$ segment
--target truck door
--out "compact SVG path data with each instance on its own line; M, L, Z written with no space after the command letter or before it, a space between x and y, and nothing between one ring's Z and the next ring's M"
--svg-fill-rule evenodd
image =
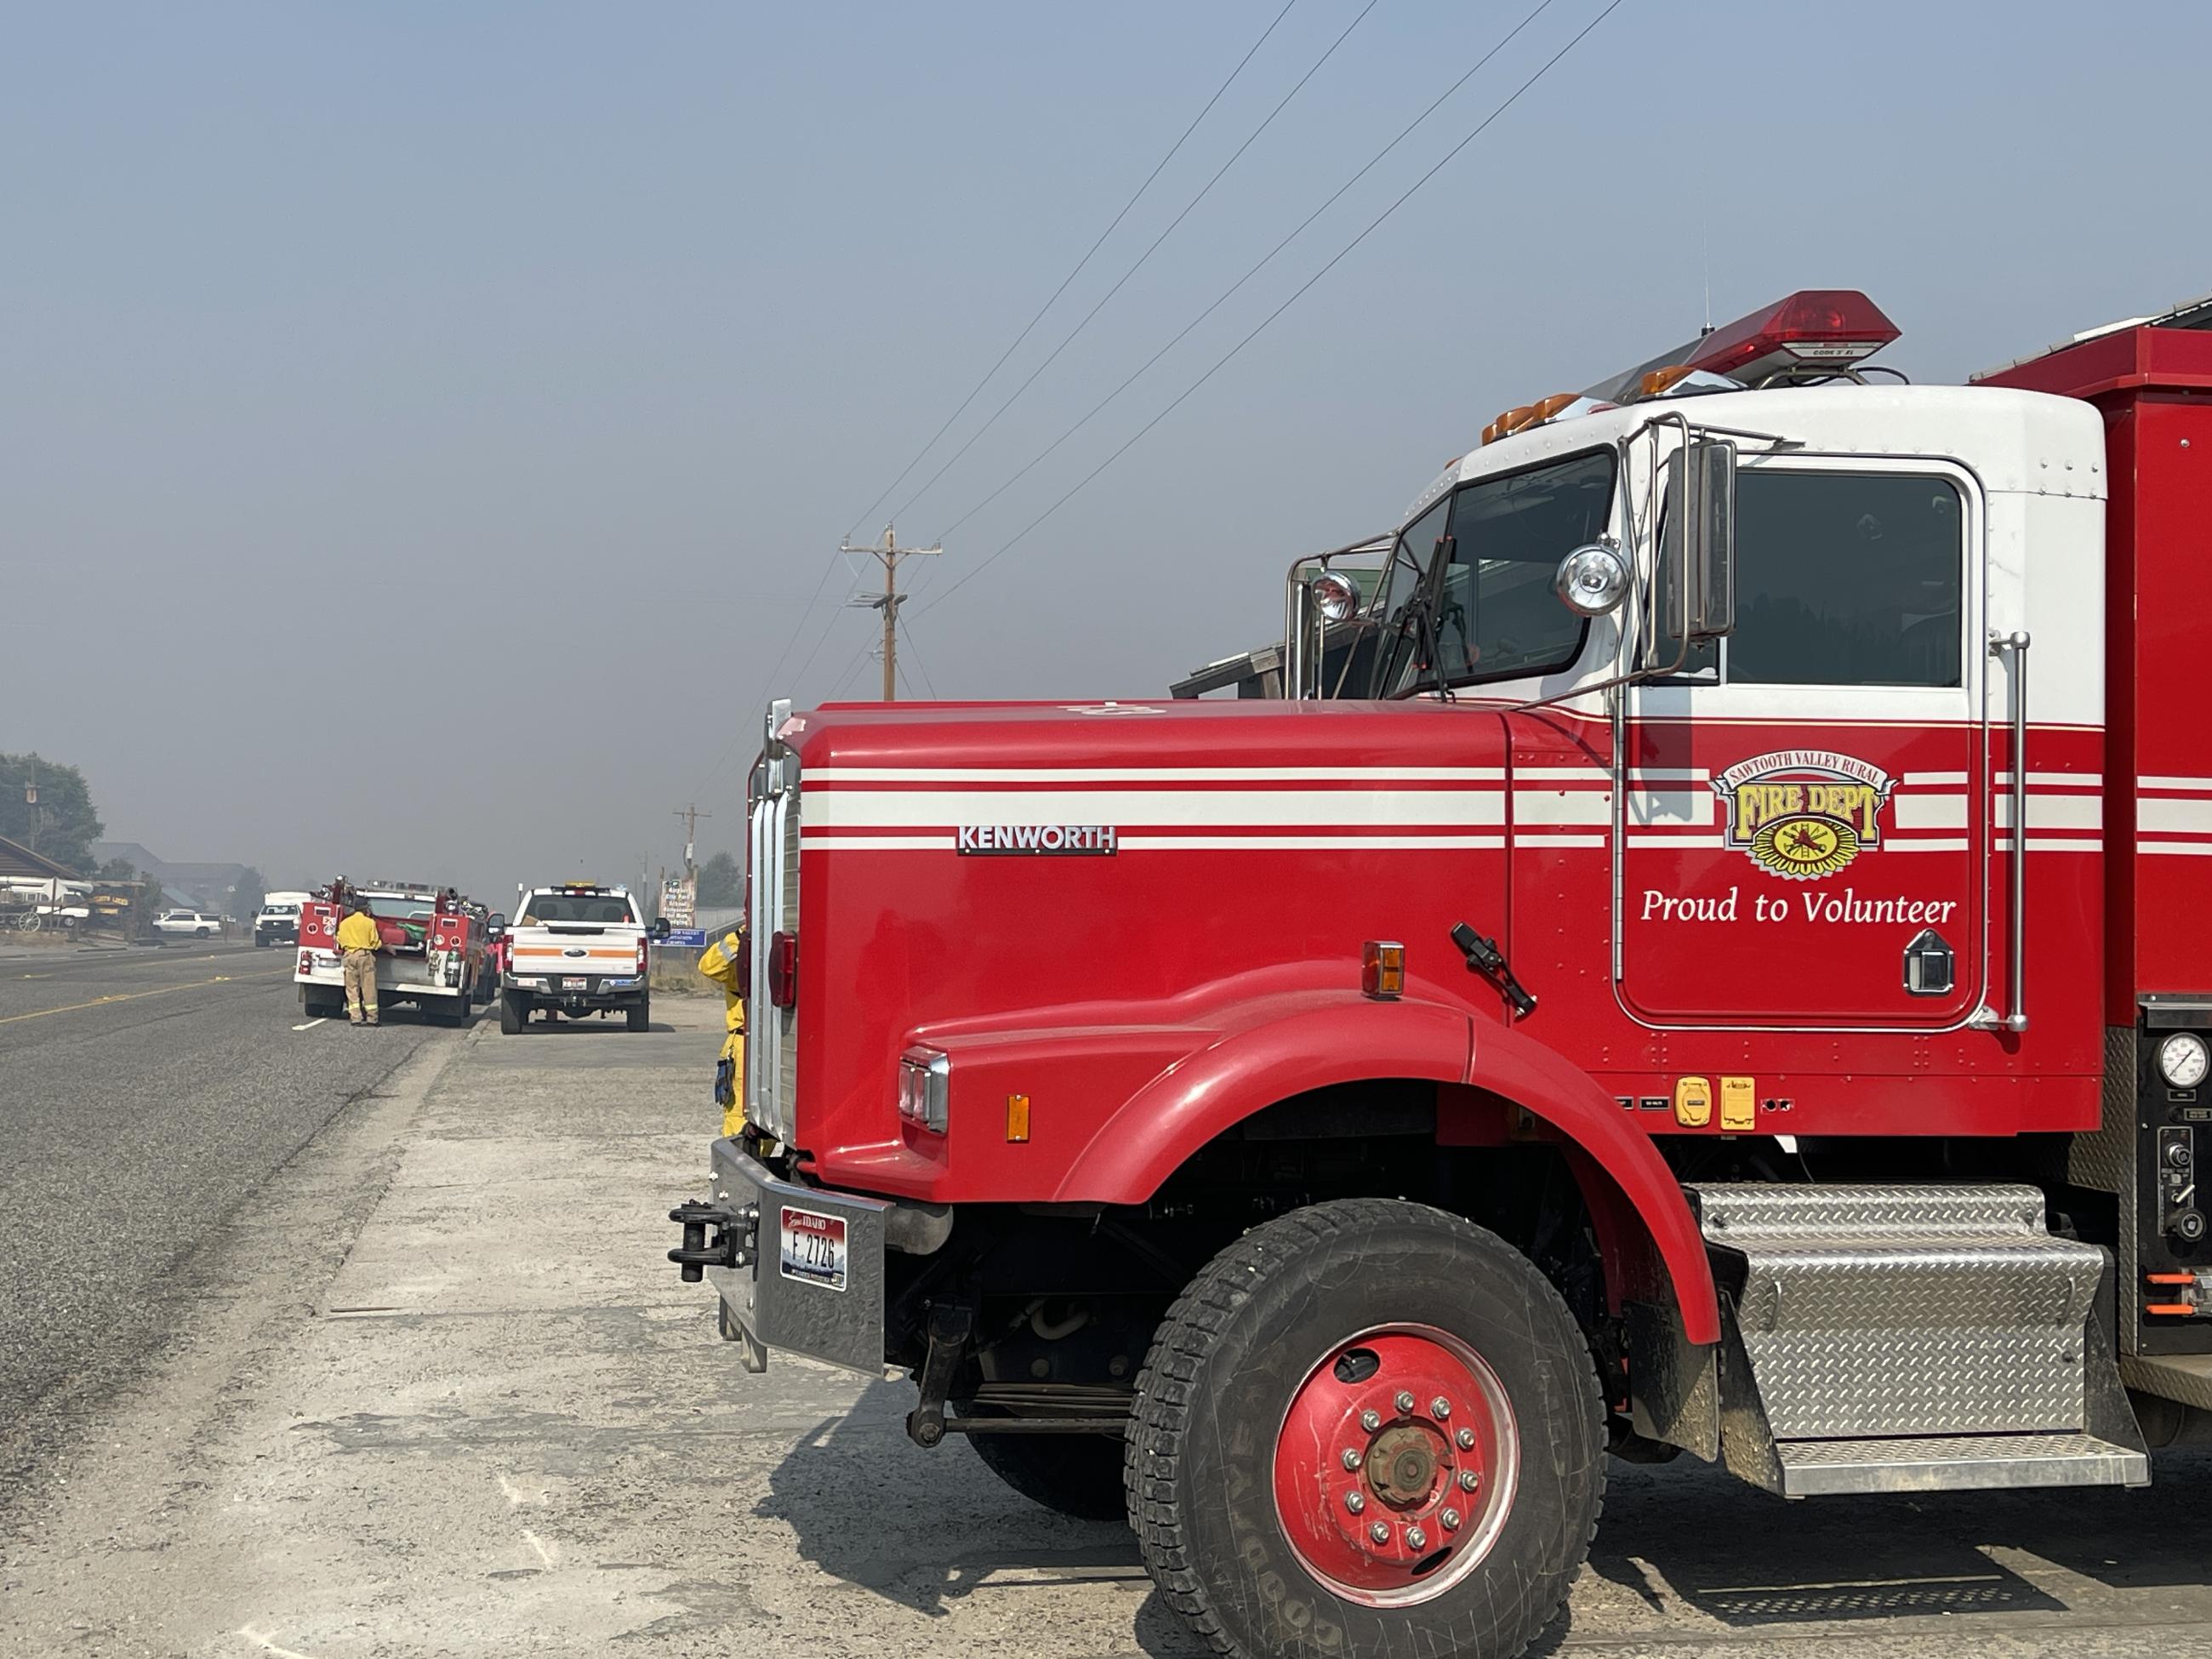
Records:
M1628 1013L1656 1027L1944 1028L1961 1023L1979 1006L1986 970L1990 825L1990 744L1983 700L1982 503L1971 474L1943 464L1790 455L1746 459L1738 476L1735 630L1697 647L1679 677L1630 687L1624 724L1628 778L1613 810L1619 997Z

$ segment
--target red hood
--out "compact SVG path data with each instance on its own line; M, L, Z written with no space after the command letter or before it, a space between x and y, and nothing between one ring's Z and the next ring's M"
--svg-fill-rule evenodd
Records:
M1180 768L1297 764L1375 767L1464 763L1462 757L1441 752L1473 741L1494 750L1499 732L1496 720L1481 720L1486 706L1468 702L1166 699L1077 702L833 703L795 714L784 728L785 739L800 754L803 770L825 765L842 767Z
M831 1180L845 1167L873 1186L949 1200L994 1190L993 1160L1048 1198L1052 1146L1097 1121L1113 1072L1130 1089L1203 1037L1022 1064L999 1091L1031 1097L1040 1116L1034 1151L968 1127L957 1170L947 1142L897 1118L898 1057L912 1042L987 1042L1054 1030L1185 1032L1188 1001L1264 975L1276 991L1358 996L1364 940L1407 941L1410 975L1423 993L1466 1000L1467 971L1448 932L1461 919L1497 928L1504 914L1504 720L1495 708L1420 701L1385 703L1157 700L1117 703L845 705L800 713L783 730L799 756L798 1120L793 1138ZM971 1051L963 1092L969 1125L990 1104Z

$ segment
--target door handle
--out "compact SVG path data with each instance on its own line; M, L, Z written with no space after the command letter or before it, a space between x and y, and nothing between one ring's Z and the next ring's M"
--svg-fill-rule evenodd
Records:
M2007 659L2010 698L2012 836L2008 890L2009 986L2007 1013L2001 1021L1988 1022L2012 1032L2027 1030L2028 1023L2025 1005L2026 865L2028 799L2027 756L2028 693L2027 658L2032 636L2023 629L2006 634L1992 632L1989 639L1990 654Z

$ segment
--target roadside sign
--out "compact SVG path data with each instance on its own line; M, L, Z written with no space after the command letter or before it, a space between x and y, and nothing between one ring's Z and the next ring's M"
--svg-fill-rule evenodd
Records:
M680 878L664 880L659 915L674 927L689 927L695 920L695 888L691 882Z
M708 942L705 930L693 928L672 928L661 944L667 946L703 949Z

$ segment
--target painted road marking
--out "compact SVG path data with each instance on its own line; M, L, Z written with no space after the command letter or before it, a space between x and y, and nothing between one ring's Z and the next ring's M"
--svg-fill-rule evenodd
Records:
M15 1023L64 1012L79 1011L220 983L233 982L233 976L219 975L205 980L127 994L112 994L85 1002L11 1016L0 1017L0 1024ZM272 975L239 977L277 977Z
M295 1032L308 1030L328 1022L328 1017L322 1017L295 1025L291 1028Z

